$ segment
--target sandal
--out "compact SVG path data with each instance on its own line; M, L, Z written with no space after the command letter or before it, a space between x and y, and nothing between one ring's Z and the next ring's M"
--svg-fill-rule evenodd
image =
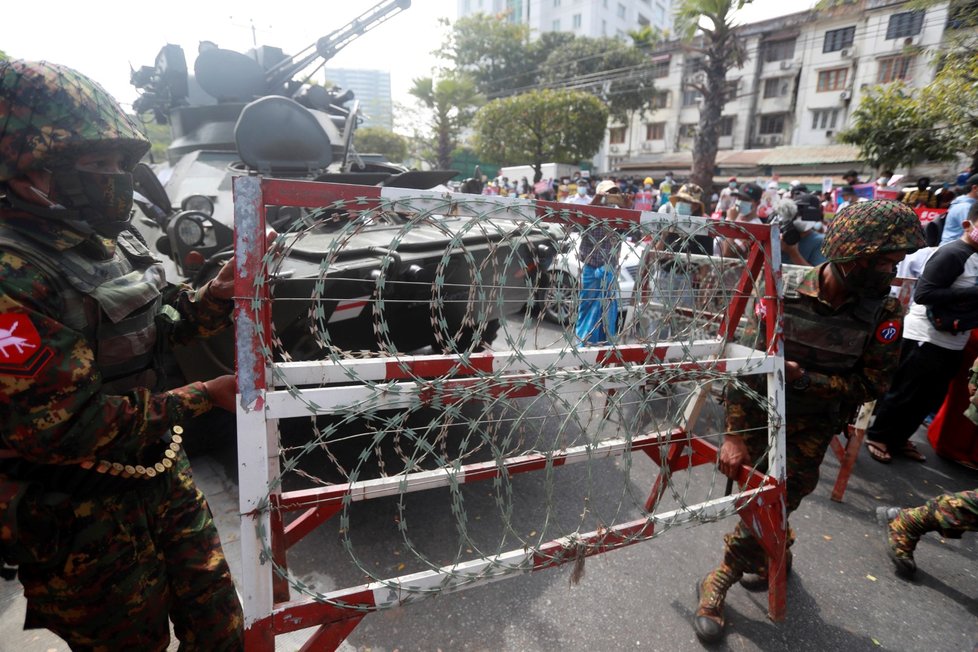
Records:
M911 441L907 441L900 450L902 456L920 463L926 462L926 456L918 450L915 444Z
M868 452L872 458L876 461L884 464L888 464L892 461L892 457L884 444L867 440L866 443Z

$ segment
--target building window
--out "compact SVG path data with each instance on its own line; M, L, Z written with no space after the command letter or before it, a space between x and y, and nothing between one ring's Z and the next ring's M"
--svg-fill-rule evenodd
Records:
M910 72L913 60L913 56L901 55L899 56L889 57L879 60L877 83L884 84L899 80L907 80L911 79Z
M648 123L646 126L646 141L660 141L664 140L665 126L665 122L658 122L656 123Z
M652 76L657 79L667 77L669 74L671 59L667 57L661 60L655 61L652 64Z
M669 91L655 91L651 98L650 108L653 110L660 109L668 108Z
M764 48L764 62L772 62L792 59L794 56L796 39L784 39L765 43Z
M683 91L682 104L683 107L688 107L697 105L701 99L701 95L699 91L694 89L688 89Z
M640 13L638 15L637 22L639 26L650 26L650 20Z
M838 68L827 70L819 71L817 81L817 92L835 91L844 89L846 84L847 78L848 68Z
M625 142L626 132L626 127L622 126L618 127L614 127L610 128L609 133L609 144L622 144Z
M552 21L552 31L557 32L559 32L561 28L561 24L560 19L557 19Z
M852 46L854 39L855 26L826 31L823 43L823 53L835 52Z
M733 136L734 116L722 116L719 126L719 136L724 137L728 137Z
M626 17L627 9L624 4L619 3L617 9L617 17L624 20Z
M556 7L560 7L561 1L562 0L553 0L553 6Z
M791 87L791 77L778 77L766 79L764 83L763 94L763 98L768 99L770 98L781 97L788 95Z
M697 123L686 123L680 124L679 131L679 137L684 139L693 138L696 136L697 128Z
M666 18L666 10L664 6L657 3L655 7L655 19L657 24L661 26L665 22Z
M602 20L601 26L601 30L602 36L607 36L607 24L605 20Z
M575 14L572 18L572 25L574 29L579 29L582 25L582 14Z
M903 37L910 37L919 34L921 30L925 11L909 11L894 14L890 16L887 28L886 40L890 40Z
M782 134L784 130L785 114L769 114L760 116L760 123L758 133L762 135Z
M840 109L820 109L811 111L813 115L812 126L812 130L818 130L835 129L838 121Z

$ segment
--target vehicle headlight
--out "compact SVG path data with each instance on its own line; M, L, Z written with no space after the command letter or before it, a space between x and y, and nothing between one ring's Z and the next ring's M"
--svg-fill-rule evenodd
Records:
M197 219L191 216L183 216L178 219L175 229L176 234L182 244L189 247L196 246L202 243L204 238L204 228L202 223Z
M214 203L209 197L202 195L190 195L181 202L181 210L186 211L194 211L203 213L209 217L213 216L214 208Z

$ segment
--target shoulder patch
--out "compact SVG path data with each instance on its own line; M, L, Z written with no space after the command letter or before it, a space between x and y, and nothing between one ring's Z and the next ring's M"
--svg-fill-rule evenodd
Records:
M902 330L902 321L896 320L888 320L878 325L875 335L878 342L885 344L889 344L896 341L900 338Z
M42 343L39 333L26 314L13 312L0 314L0 374L24 377L33 377L46 365L53 355L52 351Z

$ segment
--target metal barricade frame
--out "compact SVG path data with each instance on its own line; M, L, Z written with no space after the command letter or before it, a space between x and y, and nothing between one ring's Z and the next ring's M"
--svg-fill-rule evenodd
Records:
M345 501L365 500L373 496L479 481L640 450L660 467L645 505L649 512L660 498L670 473L716 462L717 447L691 432L709 391L709 383L687 404L684 417L686 427L560 450L462 466L290 492L272 489L280 471L277 449L277 420L306 413L306 405L297 406L296 388L276 389L276 375L298 382L321 382L331 377L329 361L273 363L264 359L271 327L269 291L261 272L266 248L265 205L315 208L345 201L363 211L385 202L395 207L400 200L450 206L463 215L469 195L249 177L233 179L236 271L234 311L238 378L237 423L242 570L240 587L245 617L245 641L248 651L274 650L275 635L320 626L303 649L333 649L346 638L366 614L381 607L408 603L434 594L428 589L461 590L503 579L516 573L545 569L649 539L662 519L691 521L700 516L719 516L732 505L762 543L769 560L769 613L773 620L783 620L786 607L784 459L784 371L780 303L782 291L777 225L716 225L718 234L741 238L745 231L755 238L732 302L722 320L719 340L672 346L631 345L582 347L561 371L570 375L583 358L608 371L627 363L642 371L672 366L678 371L696 371L698 364L682 358L692 352L726 372L766 375L767 400L778 419L768 422L768 473L743 466L739 476L740 492L660 515L615 524L571 537L557 538L530 550L522 548L445 567L334 591L323 602L306 597L292 599L286 579L275 569L285 567L285 551L339 511ZM554 351L540 350L513 355L503 352L470 354L461 366L459 356L398 356L396 360L365 360L346 365L341 377L349 383L351 367L364 378L385 379L391 404L424 391L423 386L409 381L455 371L446 384L464 392L468 380L459 368L500 370L499 396L517 396L530 394L547 380L533 377L520 368L520 358L555 356ZM579 206L512 198L482 198L505 206L516 219L574 222L592 218L628 225L664 219L659 214L601 207ZM761 278L766 289L760 312L766 348L763 361L748 357L758 351L732 342L752 288ZM302 390L316 406L329 406L335 388ZM371 393L370 387L342 387L345 402L353 392ZM286 526L282 513L302 512Z

